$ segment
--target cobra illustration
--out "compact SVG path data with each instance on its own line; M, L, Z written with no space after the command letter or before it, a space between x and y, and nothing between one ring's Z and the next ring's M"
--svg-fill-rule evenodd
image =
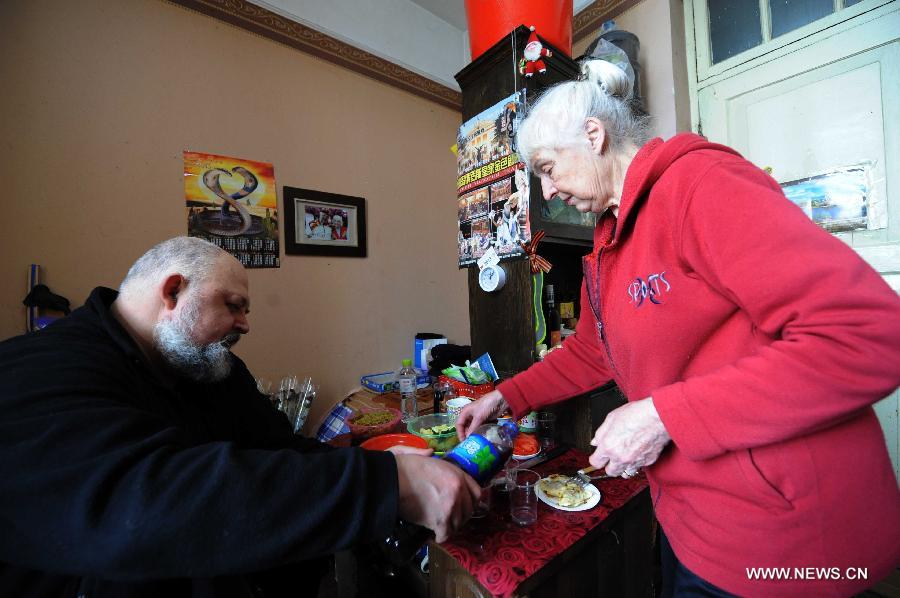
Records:
M200 223L202 227L212 234L227 236L234 236L246 233L250 228L253 221L249 211L238 200L245 198L256 190L258 186L258 179L252 172L242 166L237 166L230 171L220 168L208 170L202 176L203 184L224 201L220 213L213 218L207 218ZM230 195L222 189L219 179L222 174L230 176L232 172L242 176L244 180L244 185L240 190ZM230 211L232 207L237 211L238 221Z

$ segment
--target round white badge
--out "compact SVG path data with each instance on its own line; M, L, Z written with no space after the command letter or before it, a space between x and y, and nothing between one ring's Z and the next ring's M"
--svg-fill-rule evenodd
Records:
M502 288L505 283L505 272L501 266L497 265L488 265L479 272L479 286L486 292L493 292Z

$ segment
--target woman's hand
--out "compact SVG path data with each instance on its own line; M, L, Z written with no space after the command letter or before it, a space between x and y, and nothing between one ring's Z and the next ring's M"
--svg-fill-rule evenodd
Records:
M631 402L610 412L603 423L597 430L591 444L597 448L590 458L590 464L598 468L605 467L607 475L629 477L635 474L639 468L653 464L671 439L656 410L651 397L639 401Z
M486 421L497 417L504 414L509 408L502 394L498 390L493 390L462 409L457 418L456 423L457 434L460 440L468 436L473 430Z

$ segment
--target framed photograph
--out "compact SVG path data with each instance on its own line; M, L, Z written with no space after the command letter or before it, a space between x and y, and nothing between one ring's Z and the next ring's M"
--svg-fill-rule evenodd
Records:
M350 257L366 257L366 232L365 199L325 192L285 186L283 192L285 219L285 253L296 255L341 256Z

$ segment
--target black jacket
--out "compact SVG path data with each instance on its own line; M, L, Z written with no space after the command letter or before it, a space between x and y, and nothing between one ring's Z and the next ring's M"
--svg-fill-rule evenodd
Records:
M235 357L231 375L223 382L203 384L184 381L170 389L154 376L135 343L108 310L117 292L98 287L83 307L41 331L0 342L0 596L247 596L259 581L251 574L291 565L292 596L316 588L322 557L355 544L383 538L390 532L397 515L397 472L393 455L356 449L337 449L293 435L287 420L256 390L254 380L241 360Z

